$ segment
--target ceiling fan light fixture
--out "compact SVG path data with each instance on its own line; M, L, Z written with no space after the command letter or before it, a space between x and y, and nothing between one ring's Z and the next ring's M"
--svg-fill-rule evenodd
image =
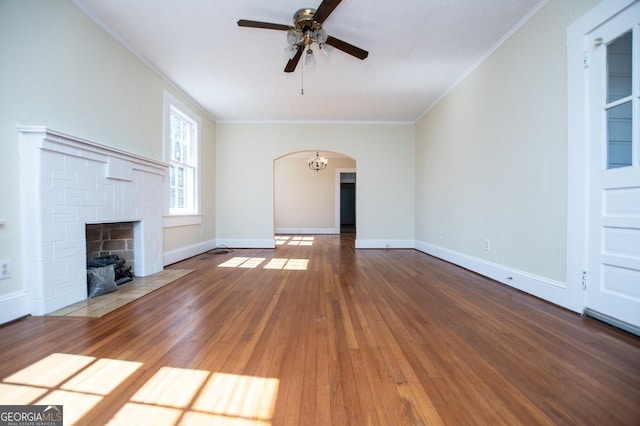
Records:
M333 49L334 48L326 44L320 44L320 49L323 54L327 57L329 57Z
M289 45L288 47L284 49L288 56L290 60L294 58L297 53L298 49L295 45Z
M287 33L287 42L292 46L296 45L302 41L303 39L303 35L298 32L293 30L289 30Z
M312 36L313 41L314 41L319 44L323 44L327 41L328 37L327 33L324 29L320 28L315 31L314 32Z
M314 66L316 63L316 61L312 51L310 47L307 51L305 59L305 66Z

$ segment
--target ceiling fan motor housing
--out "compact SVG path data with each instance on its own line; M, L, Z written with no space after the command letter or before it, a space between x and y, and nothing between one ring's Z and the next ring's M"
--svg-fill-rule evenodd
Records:
M295 38L296 42L289 44L302 44L306 46L310 46L314 42L321 44L325 43L328 37L321 24L313 19L317 9L308 8L304 8L299 10L294 14L292 31L293 31L301 35Z
M299 10L295 13L293 17L294 27L297 31L304 32L308 30L316 30L322 28L321 24L313 20L313 18L316 12L316 9L308 8L304 8Z

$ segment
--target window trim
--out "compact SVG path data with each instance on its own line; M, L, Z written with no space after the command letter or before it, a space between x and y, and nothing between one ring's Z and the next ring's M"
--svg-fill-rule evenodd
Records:
M196 159L195 164L196 169L194 176L194 212L186 214L173 214L170 212L169 199L169 169L167 169L167 174L164 181L164 227L171 227L202 224L200 201L201 194L200 189L200 169L201 163L200 159L201 137L201 117L189 107L167 91L164 91L163 102L163 158L166 163L170 164L171 152L170 125L170 115L172 107L187 117L195 123L197 128L195 134L196 140L193 148Z

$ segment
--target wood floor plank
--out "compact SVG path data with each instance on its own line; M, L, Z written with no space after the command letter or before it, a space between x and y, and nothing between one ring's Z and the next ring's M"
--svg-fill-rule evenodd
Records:
M168 267L195 271L101 318L31 317L0 327L0 404L18 401L26 403L69 401L63 411L78 424L99 425L114 419L137 418L140 426L154 419L171 420L168 424L216 424L224 422L284 425L332 425L535 424L640 425L640 339L414 250L354 250L354 233L337 236L291 236L275 249L246 249L224 254L205 253ZM77 368L55 369L58 380L34 385L28 378L56 357L78 358ZM102 364L116 370L121 365L132 371L113 375L105 382Z

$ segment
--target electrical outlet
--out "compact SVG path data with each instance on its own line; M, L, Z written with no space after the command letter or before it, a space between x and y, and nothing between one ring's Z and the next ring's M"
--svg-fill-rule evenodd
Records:
M439 239L442 240L443 240L443 232L441 229L439 232Z
M9 259L3 259L1 260L0 261L0 279L7 279L11 277L11 260Z
M484 250L489 251L490 251L490 238L489 240L488 238L484 240Z

